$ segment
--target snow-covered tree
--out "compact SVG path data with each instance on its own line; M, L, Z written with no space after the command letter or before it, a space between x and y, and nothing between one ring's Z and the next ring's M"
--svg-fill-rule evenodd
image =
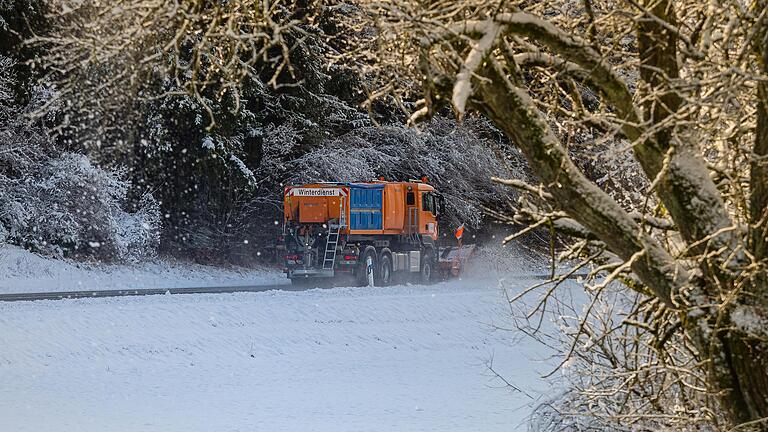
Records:
M164 93L191 95L202 108L205 125L212 130L218 120L215 105L228 98L233 99L235 109L239 108L242 84L247 76L259 75L273 88L301 81L291 62L292 52L309 33L301 24L308 23L315 10L312 1L280 0L243 0L222 2L196 1L170 2L162 0L131 0L119 3L104 1L55 0L49 3L50 30L32 36L26 43L41 49L41 55L34 61L55 89L56 100L65 101L66 118L60 126L74 133L89 133L93 145L99 146L98 137L127 131L124 120L134 117L140 102ZM159 80L173 83L153 89Z
M257 246L274 243L274 220L279 219L279 188L289 169L284 163L305 153L331 138L374 122L358 104L366 99L352 68L328 62L328 57L339 54L332 45L335 11L316 7L316 2L293 2L235 1L219 5L206 2L170 3L138 0L116 5L111 2L84 3L64 0L51 3L51 28L27 41L42 51L36 63L53 87L59 114L55 127L58 142L89 155L100 166L128 166L135 193L150 191L160 199L164 216L163 250L206 260L256 256ZM272 156L275 140L291 141L291 151Z
M131 142L89 151L105 162L126 161L133 167L131 174L135 184L142 190L151 190L163 202L163 213L167 215L163 238L163 250L205 261L213 259L242 262L251 261L263 247L273 245L278 230L273 221L280 219L282 184L295 168L290 161L322 145L324 141L359 127L373 124L367 113L345 97L364 98L346 87L343 93L335 87L354 77L348 69L329 67L317 53L323 41L317 38L306 40L292 51L294 72L307 79L293 86L274 89L255 75L243 80L239 98L225 97L219 100L210 94L209 107L216 119L216 127L208 128L206 108L193 96L183 92L171 81L164 84L165 96L142 102L137 110L143 118L134 124L135 130L127 135Z
M555 229L573 238L570 257L581 255L600 266L595 274L607 279L592 287L598 293L613 279L642 298L619 325L639 328L643 336L628 354L634 375L624 375L624 394L634 391L632 384L649 373L670 378L643 399L645 409L661 398L686 402L677 414L638 412L638 404L615 405L619 425L652 417L659 427L694 427L695 422L768 430L768 200L768 79L768 5L765 1L704 3L692 1L518 2L467 0L460 2L389 0L365 4L378 27L376 43L360 49L377 60L383 89L404 95L391 85L393 76L409 75L423 83L423 98L412 116L413 121L448 104L461 119L470 109L484 114L520 148L542 184L533 186L514 179L500 181L529 193L509 219ZM617 200L616 191L598 186L578 167L569 151L570 139L578 132L623 143L613 148L631 152L641 168L643 200L632 209ZM579 332L572 335L574 348L585 338L610 337ZM583 88L597 96L597 103L585 104ZM695 399L676 398L675 392L696 392ZM675 356L677 350L687 351L691 356ZM609 403L609 395L595 403Z
M149 194L140 198L132 210L128 211L127 191L130 185L120 173L103 170L95 166L83 155L57 151L47 133L40 125L29 122L28 115L48 97L48 92L39 89L29 106L20 106L15 103L11 88L15 85L11 59L0 55L0 242L11 242L38 252L58 256L94 256L102 259L139 260L155 253L159 236L160 220L157 203Z

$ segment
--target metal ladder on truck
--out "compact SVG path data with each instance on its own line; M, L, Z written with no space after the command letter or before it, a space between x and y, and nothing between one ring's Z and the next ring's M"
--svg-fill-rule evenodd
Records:
M328 232L323 264L323 270L328 270L333 271L337 252L337 247L339 240L340 232L346 225L344 202L344 196L339 194L339 212L340 216L337 224L331 223L329 220L328 227Z

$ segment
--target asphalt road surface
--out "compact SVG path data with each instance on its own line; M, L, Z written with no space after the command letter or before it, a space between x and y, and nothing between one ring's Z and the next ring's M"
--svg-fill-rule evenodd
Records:
M0 302L47 300L55 300L110 297L181 294L213 294L247 292L261 292L273 290L294 291L300 291L318 288L331 288L332 285L325 286L305 285L293 285L289 283L282 284L243 286L198 287L176 288L151 288L108 290L89 290L54 292L22 293L14 293L0 294ZM522 279L548 279L550 275L530 275L518 277ZM578 276L573 274L569 279Z
M0 301L19 301L52 300L111 297L130 296L138 296L172 294L228 293L243 292L260 292L272 290L298 290L309 289L306 287L298 287L288 284L274 285L244 286L202 287L178 288L162 288L158 289L152 288L132 289L110 290L92 290L57 292L22 293L0 294Z

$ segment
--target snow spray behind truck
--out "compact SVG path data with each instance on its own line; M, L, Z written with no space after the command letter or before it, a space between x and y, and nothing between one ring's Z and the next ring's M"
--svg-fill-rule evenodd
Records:
M297 282L348 275L353 277L358 285L389 285L393 280L414 279L425 284L437 276L457 276L474 250L474 245L460 246L460 235L464 227L457 231L458 246L441 246L438 223L444 201L437 191L423 179L404 182L377 181L354 183L316 183L286 187L284 191L284 218L282 240L284 252L284 270L293 282Z

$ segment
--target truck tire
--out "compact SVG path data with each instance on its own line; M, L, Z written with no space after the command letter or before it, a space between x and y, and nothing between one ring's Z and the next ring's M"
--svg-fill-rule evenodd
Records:
M379 260L378 271L375 275L377 280L377 286L387 286L391 284L392 278L392 262L391 255L386 253L381 256Z
M373 263L374 273L374 277L376 277L377 263L378 262L377 257L376 249L372 246L367 246L363 251L360 256L360 261L356 270L355 278L357 286L368 286L367 272L366 274L367 259L370 255Z
M434 262L433 255L430 250L430 252L425 252L425 253L422 259L420 271L419 276L419 283L426 284L430 283L433 277L434 267Z

